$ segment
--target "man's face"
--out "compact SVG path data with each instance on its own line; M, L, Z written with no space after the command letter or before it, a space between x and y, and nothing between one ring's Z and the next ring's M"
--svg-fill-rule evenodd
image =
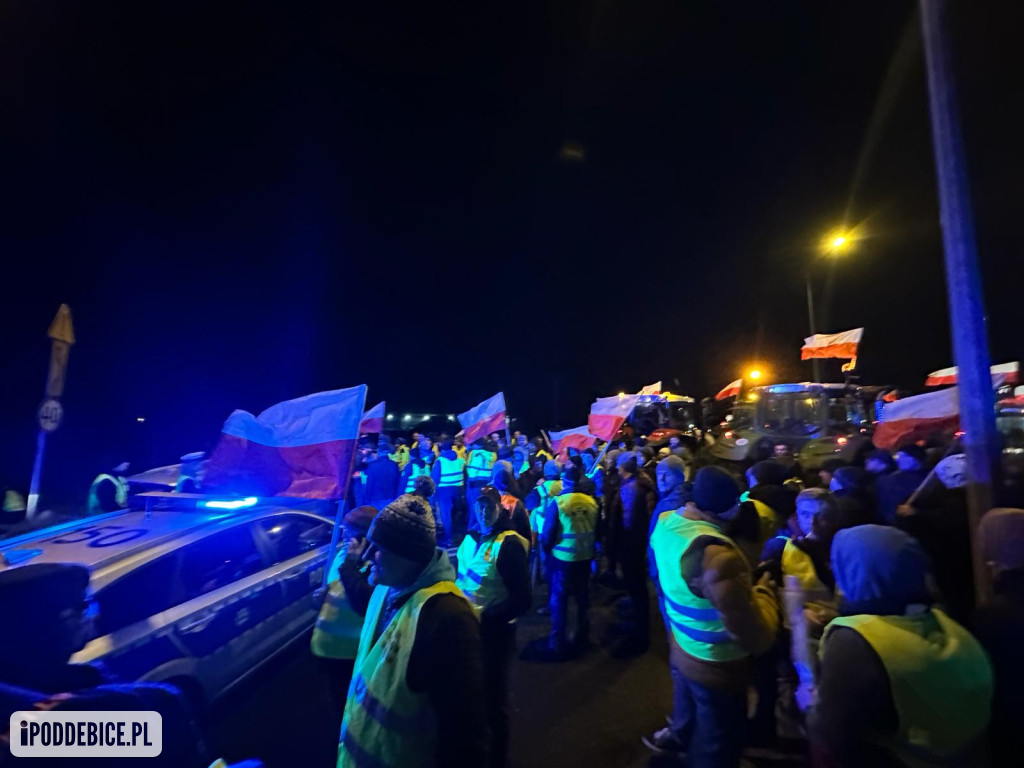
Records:
M668 467L661 463L656 470L656 478L658 491L663 494L670 492L675 484L674 479L674 475L670 472Z
M821 482L822 487L829 488L831 484L833 472L829 470L822 469L818 471L819 478Z
M901 451L896 454L895 459L897 467L900 471L909 471L918 469L920 465L917 459L911 455Z
M422 436L420 441L422 446L426 449L430 449L432 446L432 442L430 438L426 436Z
M369 576L369 583L373 586L381 585L388 586L405 586L412 583L418 573L418 565L411 560L375 545L369 551L368 559L371 564Z
M680 440L678 436L674 436L674 435L669 438L669 447L673 450L680 448Z
M818 508L816 503L808 501L797 502L797 519L800 530L805 536L810 535L813 529L815 515Z
M495 504L489 499L479 496L476 505L476 510L477 520L480 526L481 530L485 532L490 531L498 520L501 509L499 505Z
M522 447L526 447L528 441L525 435L519 434L516 437L516 444Z
M774 446L773 452L775 457L783 457L788 456L789 452L788 446L784 444L778 444Z

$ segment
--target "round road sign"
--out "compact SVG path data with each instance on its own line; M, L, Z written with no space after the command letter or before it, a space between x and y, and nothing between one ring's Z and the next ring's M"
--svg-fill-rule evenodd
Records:
M40 428L45 432L54 432L60 425L63 418L63 409L61 403L55 399L47 399L41 405L38 411L38 420Z

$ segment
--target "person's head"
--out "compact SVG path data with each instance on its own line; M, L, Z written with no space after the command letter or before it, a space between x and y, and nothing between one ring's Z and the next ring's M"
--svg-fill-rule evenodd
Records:
M508 515L501 503L501 492L492 485L487 485L481 489L476 501L475 512L477 521L481 531L485 534L491 531L502 517Z
M865 470L874 475L878 475L887 474L895 470L895 463L891 455L887 450L881 449L876 449L868 454L865 459Z
M753 488L759 485L781 485L785 479L785 471L783 467L775 461L770 460L758 461L748 469L746 473L746 477L749 487Z
M571 464L567 464L562 468L561 478L563 485L563 492L571 491L579 480L581 474L580 469L576 466Z
M97 609L88 591L90 575L87 569L79 565L44 563L26 565L0 571L0 619L6 630L0 634L0 667L23 667L23 673L39 672L64 665L74 653L82 649L91 637Z
M935 467L935 474L947 489L956 489L961 488L967 483L967 469L966 456L962 454L952 454L941 459Z
M838 527L838 506L834 497L830 492L822 488L812 488L801 492L797 497L796 503L797 521L800 529L804 536L826 541L833 536Z
M522 447L527 447L528 443L528 438L524 434L517 432L515 440L516 444Z
M928 575L930 568L928 558L916 540L895 527L871 524L847 528L836 533L831 546L831 561L837 587L842 597L841 612L845 614L902 615L910 605L930 605L932 601Z
M439 447L441 451L451 451L453 447L451 440L447 440L440 443Z
M411 585L435 555L436 543L435 522L429 502L418 495L406 494L399 497L385 507L372 521L367 536L371 544L364 556L371 564L370 584L400 587Z
M504 436L499 433L493 433L491 436L492 439L499 448L506 445Z
M822 488L829 489L833 474L836 470L847 465L844 460L837 458L829 458L824 461L819 469L818 474Z
M773 455L777 458L781 458L790 456L791 452L788 445L782 443L774 444L773 451Z
M544 480L557 480L560 474L560 469L557 463L553 460L548 460L544 462L543 471Z
M423 435L418 431L414 431L411 433L411 437L414 443L418 442L422 439Z
M375 507L368 505L364 505L355 508L348 512L343 519L342 523L343 529L343 535L345 539L360 538L365 538L372 522L378 511Z
M899 471L912 471L922 469L926 461L926 455L924 449L919 446L912 444L899 448L895 456L896 465Z
M618 476L624 480L628 479L636 473L637 469L637 461L635 455L630 452L624 452L619 454L616 461L616 468Z
M676 435L669 436L668 444L670 449L673 450L679 449L682 445L680 437Z
M997 587L1002 579L1011 573L1024 573L1024 510L1011 508L995 508L983 516L979 526L979 537L981 553L992 574Z
M700 469L695 476L693 484L692 502L697 509L707 514L720 518L725 516L736 507L739 499L739 489L734 479L725 469L712 465Z
M624 440L620 440L617 445L618 450L622 451L626 451L628 448L628 443Z
M664 497L686 481L686 467L682 459L674 455L670 455L659 462L656 471L656 480L658 492Z
M585 451L580 454L580 458L584 471L589 472L593 468L596 458L592 452L588 451Z
M514 478L514 471L513 466L509 461L503 460L498 460L492 468L491 484L501 493L508 493L512 485Z
M623 451L614 448L607 451L604 456L603 461L606 470L614 470L617 464L617 460Z
M421 450L430 450L433 445L432 439L426 434L421 434L419 440Z
M837 469L832 475L829 490L834 493L849 494L860 492L864 490L867 482L867 472L859 467L849 466L845 466Z

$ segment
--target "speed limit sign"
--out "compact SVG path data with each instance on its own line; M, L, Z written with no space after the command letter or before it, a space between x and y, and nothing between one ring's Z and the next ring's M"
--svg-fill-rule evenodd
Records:
M53 432L60 426L63 416L63 409L61 403L55 399L47 399L41 405L38 412L38 420L40 428L45 432Z

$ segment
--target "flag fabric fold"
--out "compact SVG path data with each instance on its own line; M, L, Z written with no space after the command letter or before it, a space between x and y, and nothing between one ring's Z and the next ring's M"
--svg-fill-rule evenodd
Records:
M999 386L1005 384L1019 384L1019 362L1012 362L1003 364L992 365L990 369L994 385ZM938 370L929 374L924 386L940 386L958 384L958 370L955 366Z
M801 352L801 360L816 358L840 358L851 359L857 356L858 347L862 337L864 329L858 328L853 330L832 334L815 334L805 339Z
M342 498L346 491L366 396L367 386L361 385L353 388L317 393L276 404L256 416L244 410L234 410L223 426L221 439L211 454L204 485L219 492L256 495L332 499Z
M882 410L880 420L874 431L873 442L877 447L891 450L926 437L938 431L957 430L959 423L958 387L946 389L900 399L885 405Z
M458 415L458 419L465 432L464 439L467 445L495 431L507 428L506 407L503 392L500 392L467 411Z
M737 379L726 386L715 395L715 400L722 400L730 397L734 397L740 394L742 387L742 379Z
M587 425L562 431L550 431L549 435L552 451L557 454L571 447L576 448L581 451L591 447L595 444L597 438L590 433Z
M611 440L622 425L629 417L637 403L640 395L621 395L602 398L599 398L592 404L588 421L588 428L591 434L604 441Z
M382 401L366 411L362 415L359 427L359 434L379 433L383 432L386 407L385 401Z
M652 384L642 387L638 394L642 396L647 395L660 395L662 392L662 382L660 380Z

